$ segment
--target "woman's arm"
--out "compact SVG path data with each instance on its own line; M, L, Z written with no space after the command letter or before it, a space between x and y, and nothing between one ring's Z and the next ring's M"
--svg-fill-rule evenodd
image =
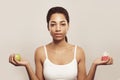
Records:
M94 80L94 78L97 66L96 64L92 64L91 68L87 76L86 72L85 59L85 55L83 51L80 53L80 61L78 65L78 80Z
M40 47L36 50L35 55L35 66L36 64L35 68L36 66L35 70L36 68L35 73L39 80L44 80L43 73L43 61L42 63L44 56L43 52L44 54L43 49L43 47Z
M10 63L16 66L24 66L25 67L28 74L30 80L44 80L42 70L43 72L42 67L42 63L40 58L42 57L40 51L41 53L40 49L41 51L41 48L38 48L35 53L35 62L36 68L36 72L34 72L29 62L27 61L29 60L26 60L21 57L21 60L19 61L15 59L15 54L10 55L9 60Z
M42 59L43 58L41 52L42 52L42 48L40 47L41 48L37 48L35 54L34 58L35 56L34 60L35 58L35 74L33 71L30 65L28 64L26 65L26 69L28 73L30 80L44 80L43 73Z
M77 54L78 68L78 79L76 80L85 80L86 76L87 76L86 73L85 59L85 55L83 49L82 50L79 46L77 49Z
M39 80L36 76L31 66L28 61L29 60L26 60L21 57L21 60L19 61L15 59L15 54L11 54L13 55L10 55L9 60L10 63L16 66L24 66L26 69L30 80Z
M104 61L101 60L101 58L96 59L92 64L92 65L87 76L85 80L94 80L95 73L98 65L111 65L113 63L113 59L110 57L109 56L108 60Z
M95 73L96 71L97 65L93 63L91 67L87 76L85 80L94 80Z
M29 80L41 80L39 79L38 79L33 70L30 64L27 64L25 67L27 71L29 78Z
M111 65L113 62L113 60L110 56L108 60L104 61L101 60L101 58L96 59L92 64L92 65L89 71L88 75L86 75L86 71L85 60L85 56L84 51L80 48L78 46L77 53L78 67L78 80L94 80L95 73L98 65Z

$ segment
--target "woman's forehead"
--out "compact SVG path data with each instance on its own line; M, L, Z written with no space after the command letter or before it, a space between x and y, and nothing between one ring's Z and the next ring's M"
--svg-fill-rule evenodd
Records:
M56 13L52 15L50 19L50 22L66 22L66 18L65 18L64 14L58 13Z

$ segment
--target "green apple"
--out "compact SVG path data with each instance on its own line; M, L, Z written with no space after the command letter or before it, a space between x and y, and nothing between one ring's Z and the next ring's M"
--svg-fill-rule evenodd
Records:
M21 61L21 57L20 54L15 54L15 58L17 61Z

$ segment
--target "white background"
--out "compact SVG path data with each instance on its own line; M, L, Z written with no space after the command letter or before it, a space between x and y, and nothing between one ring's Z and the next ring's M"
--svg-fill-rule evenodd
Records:
M14 52L19 52L23 56L29 60L34 70L34 52L37 47L41 45L44 45L51 41L51 38L47 29L46 18L46 16L48 9L54 6L61 6L65 7L68 11L70 15L70 27L69 31L67 35L70 43L75 44L83 48L85 52L86 56L86 68L88 73L90 67L92 63L95 58L101 57L104 51L108 51L110 54L114 59L114 63L111 67L111 65L107 66L99 66L96 71L95 80L116 80L120 79L120 26L120 0L0 0L0 80L29 80L28 77L27 73L24 67L16 67L10 64L8 60L9 55L13 53Z

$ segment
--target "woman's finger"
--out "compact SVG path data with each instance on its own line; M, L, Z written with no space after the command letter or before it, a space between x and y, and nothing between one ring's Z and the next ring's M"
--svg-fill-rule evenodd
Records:
M10 60L9 62L14 65L18 65L17 64L14 59L15 54L11 54L13 55L10 55L9 61Z
M12 63L13 63L13 54L11 54L9 58L9 62Z
M10 64L12 60L11 59L12 54L11 56L10 54L9 58L9 62Z
M113 60L111 56L107 64L109 65L113 64Z

